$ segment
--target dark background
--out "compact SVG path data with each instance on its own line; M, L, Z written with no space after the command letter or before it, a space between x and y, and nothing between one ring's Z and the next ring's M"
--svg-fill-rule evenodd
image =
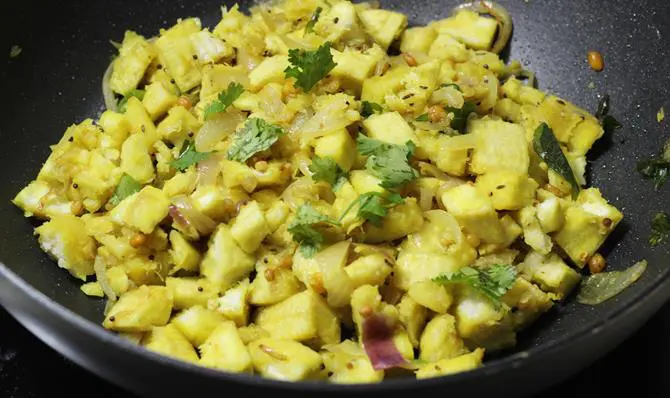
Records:
M539 395L544 398L589 397L601 397L618 396L623 388L630 389L632 385L637 397L670 397L670 304L668 304L637 333L619 347L576 376ZM97 398L130 398L134 396L109 384L66 359L51 349L29 333L0 307L0 398L40 398L53 397L55 392L63 392L62 386L66 385L68 389L88 390L90 396Z

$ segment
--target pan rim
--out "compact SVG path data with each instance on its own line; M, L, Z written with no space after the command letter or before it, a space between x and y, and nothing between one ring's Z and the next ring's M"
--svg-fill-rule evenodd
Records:
M59 317L74 327L102 342L114 345L116 349L122 349L129 355L138 355L149 361L160 363L178 370L220 380L224 382L233 382L246 385L256 385L288 391L317 392L384 392L400 388L427 387L457 383L500 373L507 369L520 366L533 357L553 351L560 347L564 348L578 344L590 335L597 328L607 327L607 324L622 318L654 298L665 285L670 285L670 269L664 270L647 288L615 308L605 318L593 325L587 323L575 331L535 347L490 361L483 367L470 371L439 377L419 380L412 378L392 379L381 383L344 385L319 382L291 382L268 379L253 375L230 373L193 364L159 354L134 344L106 330L101 326L71 310L42 293L0 261L0 277L6 280L20 290L24 295L40 304L53 315Z

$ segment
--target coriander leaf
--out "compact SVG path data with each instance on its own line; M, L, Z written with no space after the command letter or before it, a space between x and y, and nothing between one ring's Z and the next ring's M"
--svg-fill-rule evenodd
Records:
M268 149L278 140L280 136L284 134L283 130L278 126L271 124L260 118L252 118L247 120L243 128L236 133L235 139L228 151L228 159L244 163L255 154Z
M466 284L486 295L490 300L499 305L500 300L511 288L515 282L517 274L515 268L510 265L503 265L497 264L485 269L478 269L470 267L461 268L458 272L441 274L431 280L439 284L460 283Z
M638 162L637 167L637 171L641 174L644 179L653 180L655 185L656 190L660 189L666 181L670 172L670 162L667 161L661 158L654 158Z
M132 195L135 193L141 191L142 185L130 176L126 174L123 174L118 185L117 186L113 195L109 201L112 205L118 205L121 201L127 197Z
M125 113L127 109L127 104L129 99L133 97L135 97L142 101L147 91L138 89L134 89L125 94L118 103L118 108L121 113Z
M317 224L322 223L338 224L326 216L320 213L309 204L303 204L298 209L294 218L288 226L288 230L293 236L294 241L299 243L301 252L305 258L312 258L318 251L324 240L324 235L313 227Z
M533 146L535 151L542 160L547 163L548 167L565 179L572 186L572 197L576 198L580 191L580 187L576 180L572 169L561 148L559 143L550 127L545 123L543 123L535 130Z
M387 189L398 187L418 178L418 172L409 164L409 160L412 156L416 148L414 142L408 141L405 146L384 143L380 141L369 138L361 134L357 139L357 145L359 153L363 155L369 155L366 164L366 169L371 173L382 180L380 186Z
M384 111L383 110L382 106L374 102L362 101L361 114L361 116L366 118L376 113L381 113Z
M346 173L332 158L328 157L320 158L322 157L315 156L312 160L309 170L313 173L311 178L315 181L322 181L326 182L332 186L336 191L346 178Z
M415 120L421 122L425 122L430 121L429 115L426 113L424 113L417 117Z
M240 83L231 82L227 89L218 94L218 98L207 106L204 111L204 119L209 120L213 116L218 113L223 113L244 91L243 87Z
M388 214L388 209L396 205L404 203L404 199L397 193L393 192L385 196L378 192L366 192L353 201L342 214L337 222L341 222L344 218L354 206L358 204L359 208L358 207L357 217L364 220L369 221L376 226L380 226L384 217Z
M451 122L450 126L462 134L465 133L469 116L470 114L475 112L476 108L475 104L466 100L461 108L445 107L445 110L449 113L453 113L454 117Z
M305 32L308 33L313 32L314 27L318 20L323 9L322 7L317 7L313 14L311 16L305 28Z
M458 85L454 83L443 83L445 84L441 84L440 88L451 87L455 88L457 91L462 92L462 90L459 85Z
M589 276L582 281L579 292L576 298L579 303L590 305L597 305L615 296L620 293L640 278L647 268L647 260L642 260L625 270L621 271L613 271L594 274Z
M302 88L304 92L308 92L336 66L330 51L331 47L331 42L326 42L316 50L312 51L307 51L300 49L289 49L289 61L291 65L284 70L286 77L292 77L296 79L295 86Z
M170 166L180 171L184 171L191 166L196 164L201 161L206 159L211 154L208 152L203 153L196 151L194 143L190 141L186 141L183 145L178 158L170 162Z
M653 247L659 244L670 236L670 219L667 214L663 212L658 212L653 218L651 224L651 233L649 238L649 242Z
M387 144L381 141L370 138L360 133L357 138L357 149L360 154L366 156L372 155L379 151L384 151L386 147L390 146L390 144Z

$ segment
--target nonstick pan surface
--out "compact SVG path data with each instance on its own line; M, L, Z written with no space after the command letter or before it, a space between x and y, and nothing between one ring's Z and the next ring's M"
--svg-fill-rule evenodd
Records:
M445 378L424 381L394 380L379 385L346 387L320 384L289 384L217 372L165 358L128 344L99 327L104 302L81 295L77 282L40 251L32 232L33 223L8 201L34 176L67 126L88 117L96 117L102 110L101 77L114 51L108 40L120 40L126 28L151 36L180 17L197 16L210 26L220 18L220 1L137 0L97 1L52 1L22 0L0 4L0 50L8 55L0 61L0 85L3 96L0 116L0 303L41 339L81 365L119 385L144 395L169 396L221 393L274 394L286 389L296 396L308 395L421 393L431 395L456 394L465 397L504 392L505 396L521 395L536 391L569 376L621 342L670 297L670 244L652 248L648 245L649 221L657 211L670 211L667 186L656 193L651 183L643 180L634 172L637 161L657 152L670 135L666 123L657 123L655 114L664 103L669 111L670 59L667 53L670 43L670 2L662 0L500 1L511 12L515 25L509 55L537 73L541 87L594 112L600 95L610 94L613 114L624 126L598 142L590 157L589 183L601 188L603 195L624 212L625 218L610 239L606 250L610 269L622 269L645 257L650 268L636 284L612 300L593 308L570 301L561 305L520 336L518 348L488 362L483 369ZM455 2L423 0L382 0L382 6L408 13L412 25L446 17ZM602 52L607 67L598 75L585 64L588 49ZM10 46L19 45L23 50L18 58L8 58ZM65 381L68 389L77 388L76 383ZM241 1L243 8L251 2Z

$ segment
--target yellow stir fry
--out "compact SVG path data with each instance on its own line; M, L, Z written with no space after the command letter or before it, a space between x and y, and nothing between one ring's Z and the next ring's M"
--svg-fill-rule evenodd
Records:
M466 7L426 26L408 28L407 16L366 3L329 0L286 0L253 7L249 16L232 6L213 29L203 28L198 18L185 19L151 39L128 31L104 80L107 109L97 121L86 120L67 129L36 178L13 199L27 214L45 221L35 231L42 249L83 283L82 292L109 300L103 326L150 350L207 367L292 381L320 379L336 383L380 382L386 376L436 377L481 367L485 353L514 346L517 334L572 291L580 283L582 267L601 272L606 260L596 251L623 217L596 189L584 187L585 154L604 132L597 118L566 101L522 83L520 63L504 64L497 54L505 45L509 22L503 14Z

